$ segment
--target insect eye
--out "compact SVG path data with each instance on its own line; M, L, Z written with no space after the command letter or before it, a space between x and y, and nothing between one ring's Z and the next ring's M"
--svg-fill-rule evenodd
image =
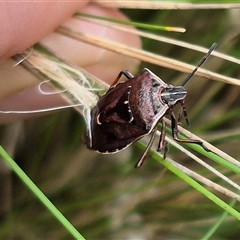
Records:
M154 79L150 79L152 80L152 89L151 87L152 91L153 92L158 92L159 91L160 83Z
M152 81L152 87L155 88L159 87L160 85L160 83L153 79L151 79Z

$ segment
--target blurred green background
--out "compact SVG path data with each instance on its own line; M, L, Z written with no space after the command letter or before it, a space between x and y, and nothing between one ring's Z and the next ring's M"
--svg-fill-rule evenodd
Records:
M204 236L220 217L223 211L209 200L151 159L139 171L133 167L143 152L134 145L122 152L112 155L103 155L87 150L82 141L82 135L85 130L85 125L82 117L72 109L69 109L36 119L14 124L8 127L13 128L17 124L21 124L21 130L14 159L28 175L81 233L87 239L198 239ZM191 126L190 130L237 159L240 155L239 147L240 127L240 91L239 87L205 79L195 76L186 86L188 93L186 100L186 105ZM214 41L218 44L217 51L239 58L240 35L240 9L229 10L123 10L133 21L186 28L186 33L162 32L159 34L209 48ZM10 206L10 212L2 212L0 224L0 239L71 239L66 231L13 174L10 178L1 177L1 184L8 188L2 190L2 200L7 202L6 210ZM143 39L143 48L155 53L193 64L197 64L204 54L165 43ZM212 57L203 65L206 69L239 79L240 72L239 65ZM150 69L168 84L180 85L187 74L164 68L146 63L142 63L139 70L145 67ZM239 222L229 215L211 239L239 239L240 231ZM208 173L192 160L179 151L170 146L169 157L195 170L221 184L220 180ZM220 169L226 175L239 182L239 176L235 176L234 173ZM223 195L215 193L228 203L232 200ZM2 135L7 130L7 126L1 126ZM239 210L239 204L235 207Z

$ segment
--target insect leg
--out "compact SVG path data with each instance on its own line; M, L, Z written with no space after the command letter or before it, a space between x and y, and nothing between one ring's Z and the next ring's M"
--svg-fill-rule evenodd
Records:
M153 133L149 142L146 149L145 150L143 154L140 159L135 166L136 168L140 168L146 160L148 154L151 148L153 143L156 136L157 127L155 127L153 131Z
M167 154L168 148L168 143L165 139L166 133L165 122L162 118L161 120L162 126L161 130L161 134L159 140L157 151L165 150L164 151L163 158L165 159Z
M110 87L111 88L115 86L119 81L119 80L123 74L127 79L130 79L134 77L129 71L125 70L124 70L120 72L117 77L113 83Z
M165 127L165 123L163 119L161 119L162 126L161 130L161 134L159 140L157 151L162 151L160 150L164 149L164 143L166 134Z
M184 102L180 102L181 106L178 117L177 124L180 125L181 125L182 117L183 115L188 126L190 126L190 124L187 114L186 107L184 106Z
M197 144L203 147L204 150L209 151L210 151L200 140L194 139L179 139L178 136L178 127L176 119L173 113L171 113L171 119L172 127L171 125L172 131L172 136L175 141L183 143L190 143Z

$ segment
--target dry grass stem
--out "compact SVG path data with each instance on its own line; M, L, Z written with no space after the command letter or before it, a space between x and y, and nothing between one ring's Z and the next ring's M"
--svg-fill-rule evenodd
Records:
M102 21L85 17L75 16L77 17L85 20L86 21L95 23L101 25L106 26L110 28L129 33L139 35L139 36L162 42L173 45L182 47L188 49L192 49L192 50L204 53L208 52L209 49L195 44L193 44L178 40L167 37L161 36L154 34L135 29L129 29L129 28L116 23L106 22L108 21ZM238 64L240 64L240 59L221 53L215 50L211 53L211 56L213 56Z
M60 95L71 105L62 106L54 108L26 111L7 111L1 112L6 114L9 113L34 113L45 112L62 109L73 107L84 117L87 127L87 129L90 129L90 123L91 119L90 112L92 108L97 104L98 98L96 94L94 93L93 88L88 79L81 73L80 69L74 66L74 67L62 61L55 59L48 58L42 54L34 50L30 54L26 54L22 53L13 58L36 76L42 81L47 79L54 87L62 91L56 90L56 94L64 93ZM41 89L41 84L39 87L40 93L45 94ZM24 59L24 61L20 60Z
M180 164L169 158L166 158L165 160L170 163L177 168L189 176L202 183L207 186L212 188L226 195L239 201L240 201L240 195L237 194L217 184L206 178L191 170Z
M215 147L201 138L188 131L182 127L180 126L178 126L178 128L179 132L186 136L188 138L197 139L203 142L206 147L214 153L231 163L240 168L240 162L235 159L219 149ZM170 126L171 126L171 121L169 119L165 118L164 117L164 121Z
M168 137L166 137L167 142L174 146L178 149L183 152L188 156L210 171L223 180L238 190L240 190L240 186L231 180L221 173L205 162L192 153L172 139ZM158 134L159 136L159 133Z
M191 9L226 9L239 8L240 4L238 3L228 3L230 4L224 3L212 3L208 4L204 3L182 3L172 2L152 1L141 1L137 0L133 1L125 1L119 0L111 2L111 1L94 0L94 2L98 3L100 5L107 7L119 8L140 9L164 9L173 10L180 9L184 10Z
M93 36L82 33L76 32L64 27L61 27L56 30L57 32L74 39L88 43L115 52L147 62L168 68L184 72L189 73L195 68L195 66L172 59L155 54L138 49L126 46L126 45L107 40ZM240 83L238 79L228 77L200 68L196 73L196 75L209 79L224 82L226 83L240 86Z

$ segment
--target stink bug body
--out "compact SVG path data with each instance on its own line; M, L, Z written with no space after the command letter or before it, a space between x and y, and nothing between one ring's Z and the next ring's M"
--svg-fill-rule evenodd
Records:
M178 133L177 126L183 115L188 123L186 110L184 106L184 102L187 92L183 87L205 61L210 54L215 48L217 44L213 44L204 58L199 63L193 71L185 80L182 86L175 86L167 84L157 76L149 70L145 68L139 75L134 76L126 70L121 72L107 92L100 98L96 106L92 109L91 116L91 129L87 130L92 134L86 133L86 143L88 147L101 153L115 153L124 149L134 142L140 139L149 133L154 132L145 152L135 167L141 166L153 142L158 122L162 122L162 127L158 150L165 149L164 158L166 153L165 132L165 125L163 119L164 114L170 114L172 125L172 135L175 140L179 142L193 143L201 145L206 150L208 150L201 141L193 139L178 139ZM180 109L178 121L176 119L172 110L176 104L180 104ZM119 79L123 74L128 80L124 82L118 83Z

